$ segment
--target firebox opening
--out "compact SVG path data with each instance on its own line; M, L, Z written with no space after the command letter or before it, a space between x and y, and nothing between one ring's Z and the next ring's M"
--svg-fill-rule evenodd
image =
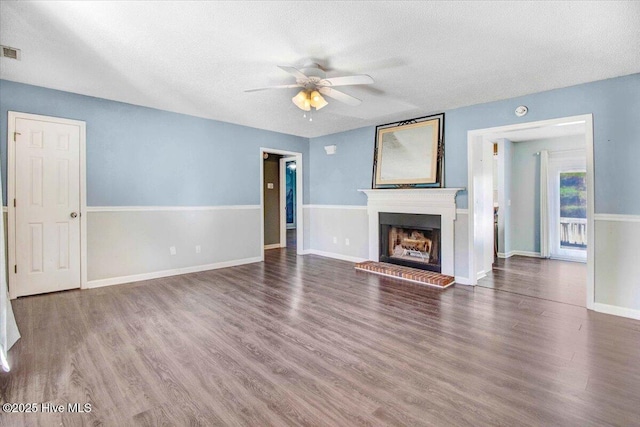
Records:
M440 251L440 223L441 219L439 215L400 214L392 213L380 213L380 229L379 233L380 239L380 261L413 267L432 271L441 272Z

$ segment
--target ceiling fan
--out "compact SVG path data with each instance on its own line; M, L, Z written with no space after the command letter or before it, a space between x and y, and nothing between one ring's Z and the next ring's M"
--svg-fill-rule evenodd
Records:
M327 78L325 71L319 64L312 62L308 62L300 69L290 66L279 66L279 68L295 77L297 83L245 90L249 92L274 89L303 88L292 98L292 102L299 108L304 111L310 111L312 107L318 110L329 104L322 96L323 95L351 106L357 106L363 101L334 88L338 86L360 85L367 84L373 84L374 80L369 75L357 75Z

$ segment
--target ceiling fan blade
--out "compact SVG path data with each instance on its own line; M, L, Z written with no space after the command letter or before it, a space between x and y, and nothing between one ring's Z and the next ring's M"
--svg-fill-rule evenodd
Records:
M354 75L352 76L347 76L330 78L321 80L318 84L318 86L337 86L354 85L373 84L375 80L368 75Z
M290 66L278 66L279 68L288 73L292 75L297 79L301 79L308 80L308 77L299 70L297 68Z
M251 89L246 90L243 92L252 92L266 90L276 89L280 89L293 88L300 87L300 85L296 84L291 84L287 85L280 85L267 87Z
M322 87L318 89L320 93L329 97L337 100L351 106L356 106L358 105L363 101L345 93L329 87Z

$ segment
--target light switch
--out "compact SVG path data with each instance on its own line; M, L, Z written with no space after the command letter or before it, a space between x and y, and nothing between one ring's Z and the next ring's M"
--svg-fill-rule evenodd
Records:
M272 183L267 183L267 189L274 189L274 184Z

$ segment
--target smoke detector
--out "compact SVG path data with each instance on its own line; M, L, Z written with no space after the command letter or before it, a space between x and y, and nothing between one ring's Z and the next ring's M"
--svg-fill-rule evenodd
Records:
M21 56L21 50L16 48L11 47L2 45L0 45L1 51L0 57L12 59L16 60L20 60Z

